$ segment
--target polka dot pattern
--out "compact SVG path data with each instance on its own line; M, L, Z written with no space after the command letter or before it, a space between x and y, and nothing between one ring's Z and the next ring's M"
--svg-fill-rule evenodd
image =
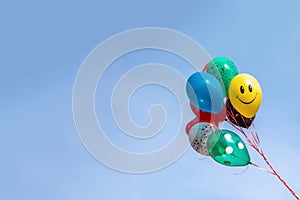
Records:
M206 67L206 72L211 74L215 76L219 81L223 87L224 91L227 97L228 95L228 89L231 81L237 74L238 76L238 71L236 65L230 59L223 57L217 57L208 63L207 69Z
M203 122L202 123L198 123L192 127L189 133L189 140L192 147L195 151L203 155L208 156L209 154L206 145L208 137L214 132L218 130L218 128L214 125L209 123Z

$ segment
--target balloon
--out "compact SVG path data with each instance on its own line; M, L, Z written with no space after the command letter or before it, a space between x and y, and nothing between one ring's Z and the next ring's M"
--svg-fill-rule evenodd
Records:
M242 115L248 118L251 118L255 116L260 106L262 99L262 91L260 85L256 79L252 76L248 74L240 74L236 76L232 79L232 80L229 87L229 98L234 108Z
M234 124L241 127L245 128L249 128L251 125L255 117L255 116L248 118L240 114L232 105L229 99L227 99L226 105L227 109L226 114L228 119Z
M189 135L190 129L196 124L200 122L197 116L196 118L195 118L187 124L185 130L187 134L188 135Z
M223 105L224 95L222 87L217 79L212 75L205 72L197 72L193 74L192 74L189 78L186 85L187 96L188 96L192 104L197 108L206 112L219 113L223 110Z
M204 67L202 71L205 72L206 72L207 66L208 68L209 63L207 63Z
M223 57L217 57L210 61L207 67L206 68L206 72L207 72L215 76L220 82L223 87L226 96L228 96L228 89L231 81L237 74L238 76L238 71L236 65L230 59Z
M200 123L198 123L191 128L189 134L189 140L191 145L195 151L203 155L207 156L209 155L206 144L208 137L214 132L218 130L218 129L215 125L204 122Z
M210 135L207 141L207 148L210 155L215 161L223 165L228 166L244 166L249 164L250 162L250 157L247 149L245 144L240 137L236 134L228 130L220 130L215 132Z
M225 120L226 116L226 106L223 106L223 110L219 113L215 113L205 112L198 109L190 103L190 106L193 112L197 117L199 122L204 122L213 123L214 125L218 125L218 123L223 122Z

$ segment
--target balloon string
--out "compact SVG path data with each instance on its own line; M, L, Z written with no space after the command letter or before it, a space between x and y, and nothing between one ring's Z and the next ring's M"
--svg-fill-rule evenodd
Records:
M255 149L259 151L259 147L251 140L243 130L241 127L239 127L232 122L228 119L225 121L227 121L238 131L243 134L246 139L250 145L251 146ZM231 110L230 113L231 111L231 115L235 122L237 123L236 119L233 114Z
M273 172L261 167L258 165L251 162L249 164L253 166L258 169L262 170L273 175L275 175L274 172Z
M256 145L258 148L260 145L260 140L258 136L257 131L255 129L254 122L252 122L250 127L248 129L251 134L252 140Z
M257 165L253 163L249 163L259 169L263 170L267 172L276 176L282 183L291 193L297 200L300 200L300 198L296 193L286 182L278 173L273 167L265 155L262 150L258 145L259 144L260 144L259 138L257 132L256 132L254 124L253 123L254 132L251 127L250 129L251 135L252 135L254 140L250 140L250 139L241 127L238 127L232 122L228 119L225 121L227 121L235 128L244 135L246 139L252 148L254 148L261 156L264 160L266 164L270 167L271 171L266 170ZM235 117L231 111L230 113L232 118L237 122Z
M243 174L249 169L249 165L247 165L246 169L239 173L235 173L234 175L239 175Z
M251 146L256 150L259 152L262 150L258 147L258 143L260 142L255 142L255 137L251 140L243 130L242 128L236 125L228 119L227 121L236 129L243 134L246 139L250 145ZM232 109L229 109L229 113L231 117L235 122L237 125L238 123L236 117L234 114ZM246 123L244 119L243 119L245 126L246 124Z
M268 160L264 153L261 151L262 152L258 152L262 157L266 163L270 168L274 174L283 184L292 194L297 200L300 200L300 198L296 193L286 182L277 172L273 167L269 161Z
M259 145L260 145L260 139L259 139L257 131L256 131L254 122L252 122L252 127L250 127L251 131L253 131L254 129L255 136L257 140ZM252 128L253 126L253 130Z

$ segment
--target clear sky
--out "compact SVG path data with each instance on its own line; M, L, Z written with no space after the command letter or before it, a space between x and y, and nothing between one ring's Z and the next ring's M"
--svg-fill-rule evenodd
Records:
M0 125L1 138L0 143L0 199L41 199L79 199L129 199L133 200L172 199L210 199L239 200L267 199L280 200L293 199L291 195L276 178L271 175L251 167L241 175L236 175L245 168L230 168L219 165L209 158L199 159L197 155L191 148L175 163L164 169L152 173L135 175L120 172L111 169L98 162L88 153L80 141L74 124L72 112L72 93L76 74L83 60L96 45L114 34L137 27L154 26L174 29L191 37L203 46L212 57L223 56L231 58L237 65L240 72L246 72L255 76L261 84L263 91L263 102L255 120L256 128L259 133L264 151L278 171L296 191L300 193L299 155L300 153L298 123L299 125L300 97L299 93L300 61L300 2L296 0L288 1L262 1L254 0L246 3L239 1L188 1L180 3L165 0L141 1L60 1L55 0L46 2L30 0L26 1L1 1L0 6L0 56L0 100L1 104ZM108 123L104 127L112 134L107 136L115 143L125 149L132 151L143 152L156 149L170 140L179 119L170 114L162 133L146 142L130 139ZM144 125L148 123L147 110L151 104L161 101L166 104L166 111L176 109L176 100L168 91L158 87L150 86L142 89L141 93L136 93L132 102L133 118L137 123ZM187 75L184 61L162 52L149 50L131 55L126 58L118 60L106 74L106 78L119 73L117 65L124 65L126 69L148 62L167 63ZM111 112L98 113L105 108L105 98L110 88L96 94L96 104L99 118L107 116L111 119ZM253 162L263 165L261 159L250 149ZM147 89L158 96L152 99L145 95Z

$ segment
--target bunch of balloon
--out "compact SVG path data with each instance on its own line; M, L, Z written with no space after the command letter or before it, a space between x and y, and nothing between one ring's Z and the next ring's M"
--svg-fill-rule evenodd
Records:
M187 95L190 100L190 106L193 112L196 116L192 121L187 124L186 129L187 135L188 133L190 143L194 150L203 155L212 157L217 162L227 166L242 166L250 164L250 157L246 146L240 137L236 134L228 130L220 130L219 124L225 121L228 114L228 108L226 99L228 95L228 90L231 81L238 73L236 66L231 60L223 57L219 57L214 59L205 66L203 72L196 72L189 77L186 87Z
M187 95L190 101L191 110L195 114L195 118L186 125L186 132L189 137L190 143L194 150L203 155L212 157L217 162L226 166L244 166L251 165L257 168L265 171L276 176L293 195L296 199L300 199L299 197L280 176L267 159L260 146L260 141L253 122L261 104L262 98L262 91L259 82L253 76L244 73L240 74L234 62L227 58L223 57L216 57L204 66L203 71L192 74L187 80L186 89ZM244 142L239 135L229 130L220 129L220 123L225 121L228 122L231 126L244 136L248 144L264 159L265 163L269 166L270 170L265 169L251 162L248 150Z

